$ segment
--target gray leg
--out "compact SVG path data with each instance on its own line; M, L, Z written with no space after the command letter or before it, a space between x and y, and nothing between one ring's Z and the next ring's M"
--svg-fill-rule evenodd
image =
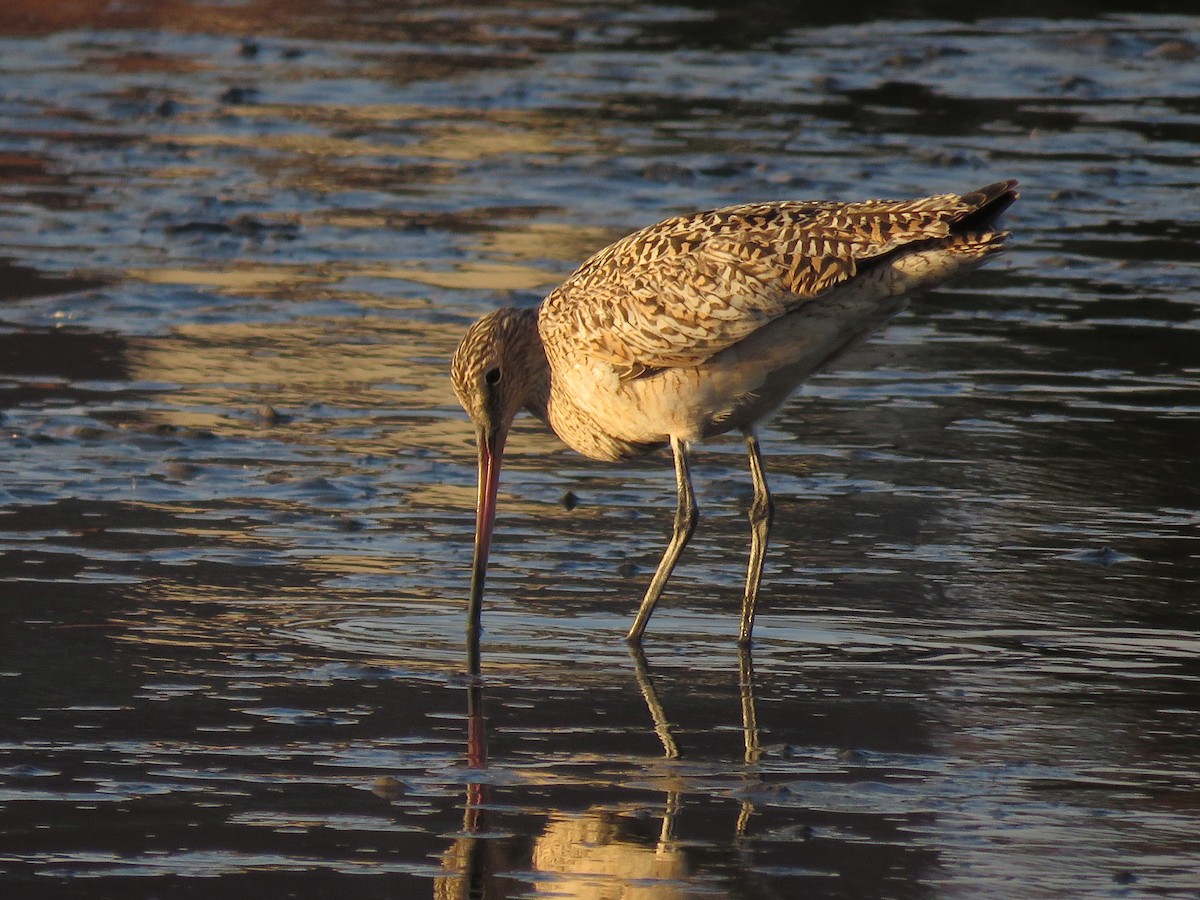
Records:
M774 514L773 502L766 482L758 440L753 432L747 431L745 435L754 490L754 497L749 513L751 528L751 546L738 644L748 645L751 639L757 598L769 536Z
M627 636L627 640L632 643L639 643L651 615L684 547L694 532L698 517L698 512L690 479L688 464L688 450L686 442L672 436L670 443L674 456L678 501L671 539L664 553Z

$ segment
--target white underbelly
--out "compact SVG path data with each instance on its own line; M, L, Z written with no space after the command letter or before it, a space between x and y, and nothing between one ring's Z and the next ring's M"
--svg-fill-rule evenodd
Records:
M690 442L751 426L773 412L811 375L854 346L902 308L904 301L857 303L852 295L841 302L832 297L784 316L699 366L668 369L623 382L609 363L581 358L571 367L555 372L555 394L560 395L560 422L554 428L574 447L569 431L596 429L619 441L641 444L659 444L674 436Z

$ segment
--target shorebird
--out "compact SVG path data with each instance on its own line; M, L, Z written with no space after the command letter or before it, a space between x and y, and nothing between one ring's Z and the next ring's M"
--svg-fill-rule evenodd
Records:
M910 295L974 267L1001 249L1008 234L995 228L996 219L1019 196L1011 179L961 195L949 193L903 201L824 202L788 201L740 205L670 218L631 234L595 254L535 308L499 308L473 323L455 352L451 368L455 393L475 424L478 449L478 488L468 638L477 647L483 590L494 524L501 461L512 421L523 408L535 415L573 449L596 460L619 461L669 446L673 454L678 497L673 532L626 638L637 644L699 517L689 474L690 444L739 429L747 446L754 498L750 507L751 541L739 636L741 645L750 642L765 553L774 512L755 428L809 377L861 342L907 305Z

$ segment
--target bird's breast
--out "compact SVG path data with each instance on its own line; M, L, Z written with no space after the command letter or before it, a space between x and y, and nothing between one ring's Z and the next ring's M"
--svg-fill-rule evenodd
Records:
M622 370L602 361L584 359L552 370L549 412L551 426L569 447L596 459L619 460L642 455L664 445L672 435L691 442L727 431L742 424L730 421L761 383L761 372L746 377L733 373L713 373L702 367L671 368L629 379Z

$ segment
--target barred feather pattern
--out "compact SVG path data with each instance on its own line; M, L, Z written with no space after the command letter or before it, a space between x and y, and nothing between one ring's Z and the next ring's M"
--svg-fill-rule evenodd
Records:
M1007 234L988 230L988 215L977 230L962 230L981 211L1011 202L1013 182L1002 182L965 195L943 194L906 201L877 200L851 203L790 201L734 206L668 219L623 238L590 258L542 303L538 327L552 363L580 355L610 363L626 380L669 367L697 366L778 318L854 280L863 270L896 256L932 249L949 256L980 259L999 248Z

